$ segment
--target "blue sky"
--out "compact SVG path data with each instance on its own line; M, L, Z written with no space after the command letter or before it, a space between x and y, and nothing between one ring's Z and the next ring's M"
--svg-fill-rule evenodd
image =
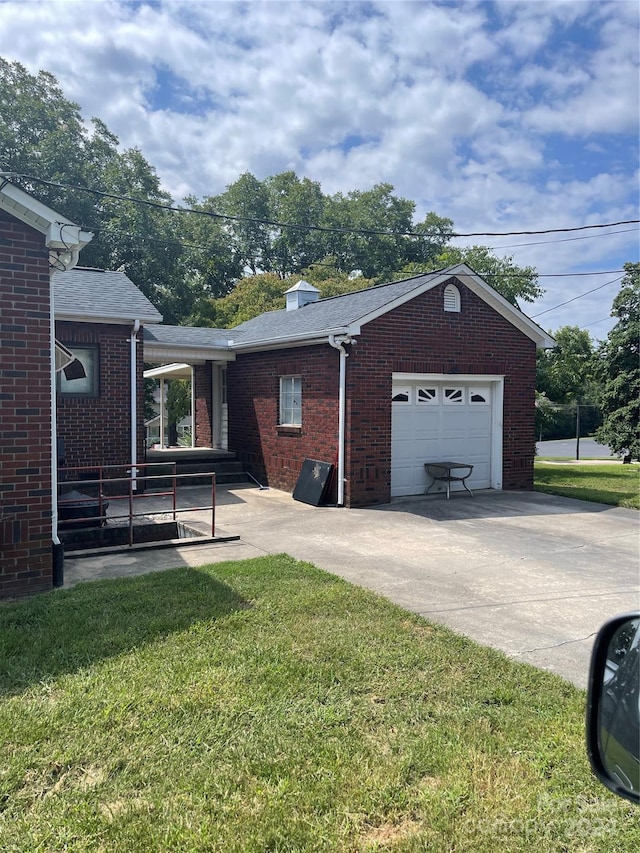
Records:
M639 218L638 138L639 134L639 4L634 0L435 3L429 2L228 2L189 0L127 3L116 0L6 0L0 3L0 56L21 62L32 72L45 68L57 77L66 95L80 104L84 117L99 116L126 146L139 146L174 197L216 195L246 170L261 178L289 169L320 182L325 193L368 188L381 181L393 184L398 194L416 201L418 219L430 210L452 218L458 231L514 231L561 228ZM476 238L517 261L563 277L541 279L546 297L524 309L549 331L568 324L587 327L595 338L607 335L611 301L617 292L619 275L595 275L638 259L638 227L624 226L586 236Z

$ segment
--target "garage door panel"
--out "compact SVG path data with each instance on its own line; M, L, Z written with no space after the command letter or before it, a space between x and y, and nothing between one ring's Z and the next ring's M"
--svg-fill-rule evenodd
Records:
M486 383L478 394L478 386L461 384L461 402L448 402L442 388L451 384L428 381L430 389L438 385L439 392L435 401L419 402L418 388L425 386L425 382L403 383L412 386L409 404L392 404L392 468L391 489L392 496L423 494L432 481L424 469L424 462L450 460L469 463L475 467L467 482L470 488L481 489L491 487L491 459L493 415L490 403L491 388ZM456 490L464 490L460 483L451 485Z
M411 487L413 480L413 466L408 466L406 467L397 467L393 469L391 482L392 488L402 488L402 489ZM401 492L404 494L408 494L411 492Z

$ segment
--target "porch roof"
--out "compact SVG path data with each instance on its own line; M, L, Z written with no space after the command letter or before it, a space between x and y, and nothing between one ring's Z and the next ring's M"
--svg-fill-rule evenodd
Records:
M192 364L201 364L207 361L218 361L226 362L235 360L235 355L229 347L230 330L182 326L156 325L152 327L144 327L143 334L145 362L176 362Z
M160 367L148 369L144 371L143 375L145 379L155 378L160 379L183 378L191 379L192 375L192 365L184 363L173 363L164 365Z

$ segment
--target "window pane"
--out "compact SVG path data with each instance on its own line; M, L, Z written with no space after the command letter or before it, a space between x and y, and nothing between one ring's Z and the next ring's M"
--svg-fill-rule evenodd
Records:
M60 378L60 393L65 394L88 396L98 396L99 392L99 386L98 379L99 375L98 364L98 351L97 347L76 347L67 345L67 347L76 357L82 364L85 372L85 376L77 379L67 379L63 371L58 374Z
M286 425L292 425L297 426L301 425L301 377L281 377L280 382L280 423Z

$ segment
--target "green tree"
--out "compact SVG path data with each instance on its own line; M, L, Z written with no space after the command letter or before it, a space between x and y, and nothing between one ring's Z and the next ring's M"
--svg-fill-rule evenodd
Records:
M537 432L545 438L563 438L575 436L579 424L580 435L591 435L601 422L601 416L598 404L599 394L599 384L595 375L596 366L594 344L588 332L576 326L565 326L553 333L557 346L550 350L539 350L537 354L536 400Z
M238 258L241 272L246 267L254 275L268 268L271 242L270 227L265 223L272 218L268 188L249 172L245 172L219 196L205 198L203 207L231 218L224 220L223 227Z
M277 310L285 307L285 290L290 286L275 273L262 273L255 276L249 276L240 280L228 295L221 298L203 301L198 307L198 311L189 319L194 325L221 328L231 328L266 311Z
M448 246L426 261L413 261L405 266L392 277L398 279L446 268L461 263L467 264L510 302L517 306L519 300L530 302L541 296L544 291L539 287L537 271L532 266L520 267L513 262L513 258L509 256L499 257L489 248L477 245L461 248Z
M469 266L514 305L518 305L518 300L531 302L540 297L544 291L539 287L537 271L532 267L518 267L510 256L500 257L487 247L475 245L461 248L448 246L430 261L405 267L404 273L428 272L464 263Z
M83 122L78 105L66 98L54 76L44 71L32 76L19 62L12 63L0 58L0 171L28 175L58 184L65 184L139 198L154 205L170 205L171 197L162 190L156 173L137 148L119 152L118 140L99 119L93 118L88 128ZM172 294L180 285L179 265L182 249L177 239L175 214L157 207L97 195L91 192L49 185L23 177L14 179L21 187L95 234L94 238L82 253L82 264L111 269L123 268L135 283L156 305L169 322L179 317L172 307Z
M184 418L190 414L191 408L191 386L189 380L183 379L172 379L168 382L167 397L167 421L169 433L169 443L173 444L177 443L177 424Z
M626 263L624 267L626 272L621 284L621 288L613 302L611 314L618 319L598 353L598 374L603 384L601 403L603 423L596 435L597 439L608 446L614 453L625 454L634 459L640 460L640 263Z
M304 227L316 225L321 222L325 203L320 184L307 178L299 179L293 170L266 179L264 184L269 195L270 202L271 220L282 223L291 223L297 226L292 228L272 226L271 241L266 269L280 275L283 279L298 272L323 256L322 232Z
M595 395L594 385L595 355L593 343L588 332L576 326L564 326L553 333L557 346L549 350L539 350L537 356L537 377L536 386L538 391L546 395L548 399L557 403L582 402L593 402Z
M157 174L138 149L119 150L119 141L98 117L84 124L78 105L66 99L54 76L44 70L33 76L21 65L0 59L0 170L91 190L69 189L19 177L18 184L96 235L81 256L84 265L124 270L160 310L166 323L207 322L218 325L217 315L227 324L235 317L244 319L260 305L277 303L272 280L260 279L241 290L236 304L232 299L215 308L211 299L227 299L243 276L273 273L283 281L325 263L334 270L323 286L323 295L345 291L405 275L435 269L464 259L512 301L533 299L540 293L533 268L517 268L510 258L499 259L482 246L461 250L447 248L453 222L432 212L414 225L415 203L396 195L388 182L366 189L324 196L320 184L287 171L261 181L245 172L219 196L185 199L187 205L209 216L184 215L167 209L173 200L162 188ZM245 291L260 297L252 308L242 303ZM362 282L349 276L360 270Z

